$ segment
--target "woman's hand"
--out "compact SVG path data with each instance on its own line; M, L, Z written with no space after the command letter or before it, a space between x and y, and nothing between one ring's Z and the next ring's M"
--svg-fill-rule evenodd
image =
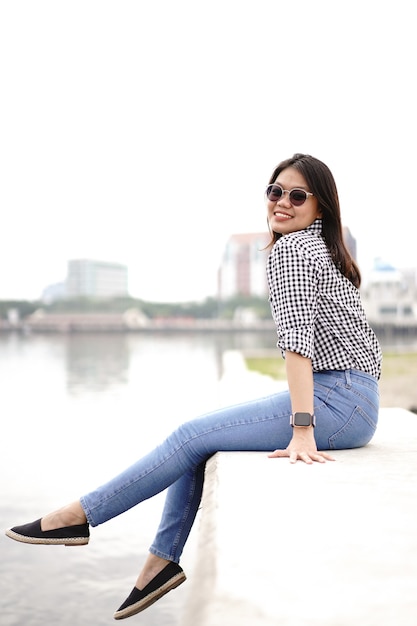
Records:
M288 446L285 450L276 450L267 456L271 458L289 457L291 463L296 463L297 460L301 460L307 464L311 464L315 461L323 464L327 460L332 461L336 460L325 452L318 452L314 436L314 427L294 427L294 431L293 436Z

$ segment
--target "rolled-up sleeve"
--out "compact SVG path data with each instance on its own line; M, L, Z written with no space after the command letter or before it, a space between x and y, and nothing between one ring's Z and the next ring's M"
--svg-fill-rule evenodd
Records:
M277 343L283 354L287 351L297 352L303 356L313 359L314 355L314 333L318 307L318 298L319 270L314 258L298 241L290 238L283 237L276 245L271 253L268 269L268 276L270 287L270 303L277 329L278 338Z

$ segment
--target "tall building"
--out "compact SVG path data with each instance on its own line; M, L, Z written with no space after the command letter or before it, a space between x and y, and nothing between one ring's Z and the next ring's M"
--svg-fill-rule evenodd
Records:
M265 297L268 293L266 274L266 262L268 253L265 249L271 239L269 233L253 233L251 234L236 234L231 236L226 245L218 275L218 297L222 300L238 296L254 296Z
M102 298L117 297L128 296L128 272L127 267L121 264L83 259L68 261L68 273L66 281L66 293L67 297L77 297L82 296Z

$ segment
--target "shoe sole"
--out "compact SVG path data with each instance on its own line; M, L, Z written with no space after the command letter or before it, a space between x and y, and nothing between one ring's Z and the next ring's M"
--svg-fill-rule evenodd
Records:
M19 542L36 545L63 545L67 546L84 545L88 544L89 540L89 537L49 538L51 539L45 538L30 537L18 534L11 530L6 530L5 534L10 538Z
M113 617L117 620L126 618L134 615L146 609L170 591L176 588L186 580L186 575L182 572L180 572L160 587L146 596L146 597L124 609L115 613Z

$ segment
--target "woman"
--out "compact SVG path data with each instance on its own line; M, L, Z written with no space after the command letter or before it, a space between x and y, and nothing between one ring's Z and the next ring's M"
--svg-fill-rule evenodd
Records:
M11 538L25 543L81 545L89 542L89 528L103 523L167 488L167 496L160 525L146 561L131 593L114 615L115 619L122 619L140 612L186 579L179 560L196 515L202 493L205 463L215 452L252 450L270 452L272 440L276 448L269 458L288 457L292 464L299 460L309 464L333 459L326 450L360 447L369 442L375 431L379 408L378 381L380 375L381 353L376 337L367 322L359 297L360 273L343 242L338 194L332 174L324 163L308 155L296 154L275 168L266 190L266 200L271 241L267 270L272 313L277 327L278 345L285 360L289 391L215 411L182 425L154 450L107 484L37 521L10 529L5 533Z

